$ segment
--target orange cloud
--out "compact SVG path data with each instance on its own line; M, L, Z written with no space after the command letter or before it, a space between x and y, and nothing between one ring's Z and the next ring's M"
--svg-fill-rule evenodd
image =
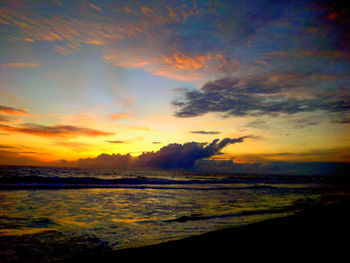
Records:
M45 35L43 35L42 39L46 41L53 42L58 40L62 40L62 37L55 33L51 32Z
M142 48L134 48L133 53L126 51L121 53L110 50L103 57L105 61L113 66L129 68L142 68L146 71L154 75L185 81L198 80L203 72L200 71L209 71L209 67L208 63L212 56L209 54L205 56L191 56L177 53L159 58L150 55L146 57L142 54L147 54L146 50ZM216 57L214 63L218 63Z
M169 56L163 56L162 61L164 63L170 66L171 68L183 70L196 70L207 67L206 62L212 58L213 57L209 54L208 54L204 56L190 56L180 53L174 53L173 55Z
M187 55L179 52L175 52L170 55L165 55L158 59L153 59L153 63L145 67L146 70L154 75L178 80L183 81L195 81L200 79L204 75L211 74L219 68L220 70L223 65L223 57L219 54L213 56L209 53L203 56L197 55Z
M174 12L170 6L168 6L166 7L168 11L171 18L177 18L177 14Z
M64 125L46 126L37 124L27 123L22 125L18 127L6 125L0 125L0 130L11 132L23 133L33 135L45 137L66 137L87 136L91 137L102 136L107 136L112 135L115 133L106 132L88 128L76 126Z
M193 72L187 72L183 73L174 71L174 70L165 69L162 69L158 70L152 70L151 73L157 76L160 76L172 79L174 79L182 81L195 81L200 79L201 78L201 74Z
M73 19L66 20L59 17L45 18L34 15L5 8L0 18L11 25L19 27L23 36L19 39L29 39L32 41L38 41L61 42L54 45L54 49L58 54L67 55L80 50L84 44L100 46L104 54L103 57L106 62L114 66L130 68L143 68L152 74L165 77L181 80L197 80L203 72L198 71L209 71L209 61L213 59L212 63L216 63L219 58L215 57L212 58L211 54L201 55L189 55L176 51L169 55L168 51L162 55L152 52L144 45L135 45L125 48L123 45L123 52L116 52L118 45L113 40L128 39L134 39L136 44L146 39L140 39L146 36L142 34L154 25L160 25L165 24L175 19L176 11L181 16L187 17L197 12L184 5L175 10L171 9L171 16L165 16L156 12L145 6L138 7L141 12L148 17L140 20L126 20L121 23L108 23L92 22ZM150 42L158 42L159 35L170 32L160 32L155 35L150 35ZM97 10L100 8L90 2L89 6Z
M1 116L0 114L0 122L9 122L10 120L11 119L5 116Z
M2 64L0 65L0 69L9 68L33 68L41 66L42 65L36 62L12 62L14 63L10 63Z
M100 46L98 45L104 45L104 42L100 40L92 39L90 39L86 41L85 44L96 45Z
M0 112L3 113L10 115L14 115L29 116L36 117L38 116L30 113L26 110L22 109L18 109L10 107L8 107L0 105Z
M35 14L26 12L28 11L13 10L6 8L0 8L0 20L5 24L15 26L19 28L22 36L20 39L28 42L41 41L55 42L60 41L67 41L59 46L55 47L55 51L65 55L79 50L82 44L101 45L105 44L108 40L120 38L120 26L110 24L84 21L73 19L65 19L58 17L53 17L49 18L43 17L39 17ZM90 4L90 7L96 10L100 9L96 5Z
M330 19L334 20L338 18L339 17L339 13L334 12L328 15L329 20Z
M200 79L204 76L207 76L214 73L218 71L231 71L241 64L237 61L228 61L224 56L219 53L215 54L208 53L205 55L189 55L178 52L174 52L173 54L163 56L155 61L153 61L153 64L147 67L146 66L146 70L157 76L161 76L182 81L195 81Z
M151 12L151 9L146 6L141 6L140 9L143 14L146 15Z
M103 59L107 62L114 66L120 67L133 68L141 68L146 66L150 64L150 61L148 61L140 57L130 56L128 55L130 54L121 54L111 53L103 56Z
M34 42L34 40L29 38L24 38L23 40L27 42L31 42L30 43Z
M264 60L260 60L256 59L255 61L254 59L254 63L260 65L267 65L268 63Z
M103 51L103 59L108 63L114 66L130 68L141 68L154 75L185 81L197 80L204 74L208 74L221 69L224 64L225 60L222 56L208 53L195 55L185 54L175 49L164 49L162 39L171 33L165 25L182 19L186 20L189 16L196 15L199 11L194 1L192 7L184 4L177 7L156 7L139 6L134 8L125 6L115 12L139 14L143 13L139 19L123 19L117 22L107 17L93 21L71 18L67 19L57 16L48 18L39 16L35 13L31 13L27 10L4 8L0 9L0 18L4 23L17 27L21 35L18 39L25 41L47 41L55 43L54 50L61 55L67 55L78 51L85 45L96 45ZM92 3L87 2L89 7L99 11L99 7ZM155 26L162 30L148 32ZM125 47L123 39L131 44ZM95 16L100 15L96 12Z
M97 6L91 3L89 3L89 6L94 9L98 11L102 11L100 10L102 9Z

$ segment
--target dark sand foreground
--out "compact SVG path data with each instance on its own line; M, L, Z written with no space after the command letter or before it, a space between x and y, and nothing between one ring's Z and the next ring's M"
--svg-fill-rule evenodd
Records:
M171 241L160 244L137 248L113 251L106 254L74 258L67 262L126 262L132 260L140 260L148 262L154 261L159 262L171 262L175 261L184 262L199 262L203 260L215 260L215 262L243 262L253 259L260 260L264 259L282 262L294 261L299 262L316 262L320 260L327 262L348 262L350 254L349 210L350 206L350 199L347 197L341 200L330 200L321 206L316 206L290 216L269 220L235 228L221 230L175 241Z

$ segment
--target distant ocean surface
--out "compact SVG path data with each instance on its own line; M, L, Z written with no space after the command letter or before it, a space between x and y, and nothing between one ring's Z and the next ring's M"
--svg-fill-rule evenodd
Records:
M113 168L104 170L0 166L0 262L7 262L49 262L67 258L75 255L148 245L186 237L224 228L239 226L271 218L292 214L308 206L320 203L330 198L340 198L348 193L342 178L335 175L329 176L238 175L214 174L174 171L119 171Z

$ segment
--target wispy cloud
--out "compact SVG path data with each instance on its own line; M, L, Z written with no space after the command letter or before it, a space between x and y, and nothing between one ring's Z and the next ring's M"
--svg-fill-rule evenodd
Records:
M1 64L0 67L0 69L13 68L33 68L41 66L42 65L36 62L13 62L11 63Z
M203 1L199 4L195 1L173 1L166 5L152 5L131 0L118 4L111 2L85 3L77 1L77 4L56 6L57 15L49 17L42 14L35 6L25 3L14 8L9 4L2 7L0 14L0 23L5 27L14 27L19 30L13 30L17 35L10 38L25 41L45 41L53 43L55 52L65 55L79 51L86 45L95 45L102 51L102 55L106 62L114 66L136 68L142 68L155 75L181 80L194 81L206 77L211 77L217 73L233 74L237 72L237 65L242 66L240 73L250 74L249 70L257 66L264 72L270 65L288 68L302 68L306 61L317 59L317 63L308 63L307 70L330 65L327 60L337 60L335 68L339 68L339 61L350 58L346 49L348 43L347 30L348 22L340 12L329 8L333 4L323 3L316 6L312 2L306 1L302 8L291 1L269 1L265 2L255 1L249 4L244 4L240 1ZM4 67L17 67L25 65L12 63ZM289 48L291 42L295 43L293 51ZM112 15L105 14L101 9L110 11ZM52 2L47 2L48 8L53 8ZM280 58L291 58L286 66L285 59ZM346 10L343 6L336 1L339 6Z
M11 119L6 116L4 116L0 115L0 122L9 122Z
M92 3L89 3L89 6L97 11L101 11L101 8Z
M116 140L112 141L105 141L112 144L122 144L126 142L124 141L119 140Z
M350 124L350 117L348 116L340 116L342 117L338 117L332 120L333 123L344 124Z
M37 115L35 115L28 112L30 111L23 109L19 109L11 107L5 106L0 105L0 113L2 113L10 115L15 115L28 116L37 117Z
M195 3L187 3L179 5L169 6L163 5L149 6L131 1L125 4L123 8L107 5L106 8L113 11L113 16L100 15L101 7L91 2L87 6L96 11L94 17L99 19L91 19L91 13L85 13L74 5L66 12L75 13L80 17L90 15L84 19L76 19L58 15L50 18L44 17L38 12L25 5L16 9L4 6L0 16L3 25L10 25L20 29L21 35L16 37L16 39L35 41L45 41L54 43L54 50L64 56L80 50L86 45L96 45L102 50L105 61L113 66L133 68L142 68L155 75L182 80L198 80L202 74L207 74L216 70L218 59L218 52L207 45L205 41L193 42L197 48L196 52L184 49L182 42L189 40L186 36L191 34L191 30L186 34L177 35L178 39L173 39L171 32L185 29L190 27L183 27L181 23L191 23L190 18L200 19L208 14L207 8L200 9ZM211 35L215 32L205 30L205 35ZM204 32L200 30L200 35L204 37ZM61 6L60 11L67 7Z
M106 142L113 144L125 144L132 143L136 141L139 141L145 139L142 137L138 137L129 139L121 140L107 140Z
M270 129L271 127L265 120L261 120L257 119L259 120L254 120L246 124L246 127L250 127L256 129Z
M163 63L169 65L171 68L183 70L197 70L204 67L208 67L205 63L213 57L209 54L208 54L204 56L195 56L191 57L181 53L175 53L170 56L164 56L162 59Z
M222 133L218 131L190 131L190 133L198 134L211 135L216 135Z
M8 145L4 145L0 144L0 149L16 149L17 147L16 146Z
M0 125L0 130L11 132L23 133L33 135L45 137L68 137L87 136L91 137L102 136L107 136L112 135L115 133L106 132L89 128L69 125L58 125L48 126L30 123L26 123L19 126Z

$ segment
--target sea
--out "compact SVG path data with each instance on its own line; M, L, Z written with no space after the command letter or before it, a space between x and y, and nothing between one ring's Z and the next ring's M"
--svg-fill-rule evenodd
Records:
M202 173L174 170L170 171L156 170L121 171L117 169L90 169L4 166L0 166L0 262L51 262L67 259L74 256L107 252L113 250L144 246L179 239L212 231L249 224L268 219L290 215L314 205L321 205L349 194L349 187L342 176L332 175L327 176L273 175Z

